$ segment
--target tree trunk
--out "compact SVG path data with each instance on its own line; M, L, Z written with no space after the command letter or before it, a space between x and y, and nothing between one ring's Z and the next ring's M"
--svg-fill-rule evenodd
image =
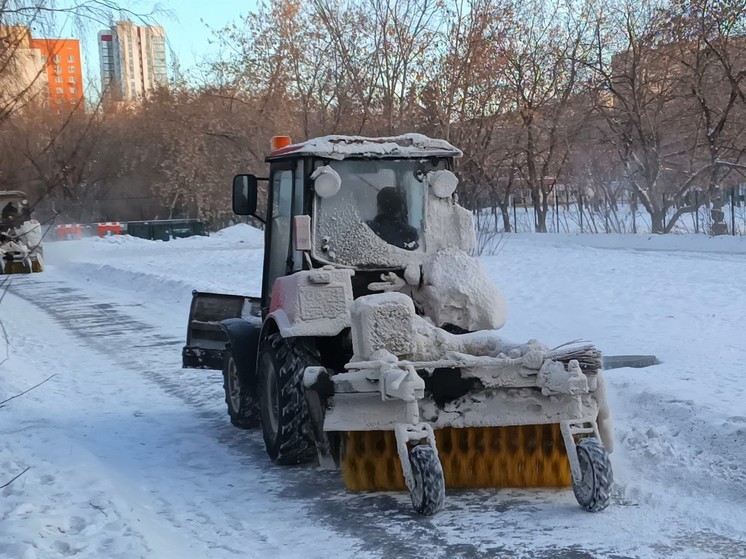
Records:
M653 234L663 234L665 231L665 222L666 214L665 210L661 209L656 209L650 212L651 220L651 228Z
M535 232L546 233L547 231L546 221L547 211L543 204L539 200L535 200L534 204L536 221L535 228Z
M512 225L511 225L509 209L508 205L506 204L499 203L499 206L504 226L504 232L508 233L512 232Z
M718 185L714 185L711 189L711 214L712 222L710 234L713 236L727 235L728 231L728 227L724 220L725 215L723 209L722 189Z

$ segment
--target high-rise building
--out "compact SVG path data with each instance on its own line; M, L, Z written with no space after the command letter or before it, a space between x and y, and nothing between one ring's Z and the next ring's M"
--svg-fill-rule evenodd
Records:
M41 53L42 61L46 64L47 78L49 89L49 99L51 107L76 106L83 103L83 81L82 64L79 40L75 39L30 39L30 46Z
M30 45L31 37L30 30L23 26L0 26L0 108L4 111L14 111L31 104L48 103L48 86L47 75L41 53Z
M161 26L138 26L128 21L120 21L107 30L99 31L99 48L102 85L114 98L124 101L138 101L159 86L167 83L167 74L165 32Z
M27 27L20 26L8 27L0 27L0 37L8 54L8 63L2 78L5 97L17 99L25 104L32 99L48 103L53 107L61 108L80 105L83 99L82 63L78 39L34 39Z

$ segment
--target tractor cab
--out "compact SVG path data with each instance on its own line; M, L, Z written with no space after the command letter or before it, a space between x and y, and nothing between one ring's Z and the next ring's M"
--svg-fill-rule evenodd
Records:
M252 175L237 175L234 180L234 211L241 215L252 215L266 223L266 250L262 301L267 309L275 279L300 270L327 266L356 270L353 286L357 295L365 292L370 279L384 271L403 270L410 266L419 266L429 254L450 246L469 251L473 245L473 230L470 213L454 203L454 196L457 180L453 173L454 159L462 153L446 141L434 140L417 133L387 138L367 138L343 136L328 136L297 144L289 144L287 137L274 138L273 149L266 160L271 164L265 209L257 209L259 178Z
M31 220L31 214L26 195L20 191L4 191L0 193L0 231L7 231L19 227L25 222Z

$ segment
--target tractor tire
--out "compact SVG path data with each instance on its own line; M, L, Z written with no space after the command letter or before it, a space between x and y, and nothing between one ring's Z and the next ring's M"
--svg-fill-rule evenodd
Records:
M585 438L580 440L576 447L581 473L581 479L577 480L573 479L573 490L576 498L581 507L590 512L598 512L607 508L610 502L613 479L613 474L609 454L597 438Z
M223 372L225 399L231 423L235 426L244 429L251 429L260 426L260 414L259 405L254 395L254 390L245 374L240 371L230 350L226 350L224 356Z
M430 516L442 509L445 499L445 484L443 470L437 453L433 447L424 443L413 447L408 454L414 480L414 486L410 493L413 506L416 512L422 515Z
M316 455L310 415L304 393L303 374L306 367L316 365L318 361L311 355L293 338L284 338L278 333L270 336L262 342L259 352L258 375L262 430L267 454L276 464L287 465L306 463L312 461Z

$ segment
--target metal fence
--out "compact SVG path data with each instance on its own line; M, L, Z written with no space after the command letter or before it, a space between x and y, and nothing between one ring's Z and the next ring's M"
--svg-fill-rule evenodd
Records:
M652 232L650 215L634 198L613 202L608 198L597 198L590 202L580 197L576 199L560 195L551 199L546 218L547 232L602 234L606 233L643 234ZM699 209L682 214L671 229L671 233L686 233L709 234L712 223L710 212L710 200L697 190L687 202ZM729 235L746 235L746 203L740 187L724 192L723 209ZM515 198L510 201L509 212L510 224L514 232L535 232L538 219L530 199ZM474 213L477 229L486 232L498 233L506 230L500 210L483 209ZM676 207L668 210L666 223L675 216Z

